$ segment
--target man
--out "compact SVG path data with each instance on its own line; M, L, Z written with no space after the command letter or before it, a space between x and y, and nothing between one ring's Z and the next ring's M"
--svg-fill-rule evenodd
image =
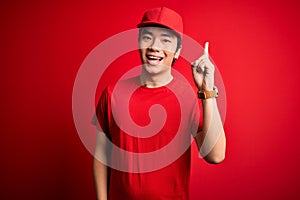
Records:
M178 77L174 77L172 71L172 65L180 55L183 25L181 16L173 10L163 7L149 10L145 12L142 22L137 25L140 29L138 42L142 67L141 75L107 87L98 103L97 110L98 127L94 164L94 171L97 199L102 200L110 199L147 200L185 200L189 199L190 150L184 143L189 143L190 133L195 137L200 153L207 162L216 164L222 162L225 157L225 136L216 102L217 92L214 83L214 67L208 56L208 43L205 44L204 52L202 56L191 64L194 81L198 89L199 100L185 99L183 105L178 102L177 97L181 99L188 96L186 86ZM119 157L113 152L107 153L111 149L106 138L121 149L131 152L145 154L158 151L170 144L175 144L171 152L162 153L160 158L153 157L153 162L143 161L142 156L135 159L128 159L131 157ZM129 118L142 127L152 123L159 123L161 118L165 120L157 134L146 136L146 129L128 129L128 123L127 118ZM128 166L127 171L121 171L107 166L97 158L101 153L105 152L105 159L110 160L117 159ZM130 117L122 118L122 114L115 108L122 104L130 88L133 90L128 106ZM178 151L180 155L170 163L159 168L155 168L157 162L162 162ZM153 104L158 104L164 107L166 114L166 119L160 117L164 112L155 112L151 115L150 109ZM115 86L122 89L114 91ZM180 140L176 139L178 133ZM155 125L153 130L160 125ZM133 136L130 132L136 132Z

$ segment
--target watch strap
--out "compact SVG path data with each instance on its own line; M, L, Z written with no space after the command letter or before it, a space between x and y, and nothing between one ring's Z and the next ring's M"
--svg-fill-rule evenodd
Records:
M218 96L218 90L216 86L214 86L212 91L203 91L205 90L198 91L198 96L201 100L202 99L217 98Z

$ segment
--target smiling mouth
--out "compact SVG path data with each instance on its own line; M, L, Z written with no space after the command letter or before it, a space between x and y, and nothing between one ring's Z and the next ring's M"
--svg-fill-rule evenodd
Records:
M164 58L163 57L159 57L150 55L146 55L147 59L153 61L160 61Z

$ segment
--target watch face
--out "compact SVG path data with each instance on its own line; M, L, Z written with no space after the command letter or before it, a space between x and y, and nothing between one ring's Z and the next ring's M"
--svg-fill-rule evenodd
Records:
M198 97L201 99L205 99L206 96L204 92L198 92Z

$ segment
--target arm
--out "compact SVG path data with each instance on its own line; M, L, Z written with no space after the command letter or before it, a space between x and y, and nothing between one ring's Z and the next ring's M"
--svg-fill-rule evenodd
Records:
M100 161L107 158L106 157L106 147L107 147L105 134L102 132L97 131L97 136L95 152L94 157L93 168L95 185L96 193L97 200L107 200L107 187L108 189L107 182L108 178L107 175L108 167Z
M201 155L207 162L216 164L222 162L225 157L226 144L226 140L224 131L220 115L218 110L217 103L215 98L202 100L203 114L203 130L199 133L195 137L197 145ZM208 42L205 43L204 53L199 59L192 63L192 68L193 76L195 83L199 90L212 91L214 84L214 66L209 58L208 51Z
M225 159L226 141L225 135L220 116L218 110L217 106L216 99L207 99L202 101L203 109L203 128L202 132L198 133L195 138L199 150L201 155L208 163L216 164L221 162Z

